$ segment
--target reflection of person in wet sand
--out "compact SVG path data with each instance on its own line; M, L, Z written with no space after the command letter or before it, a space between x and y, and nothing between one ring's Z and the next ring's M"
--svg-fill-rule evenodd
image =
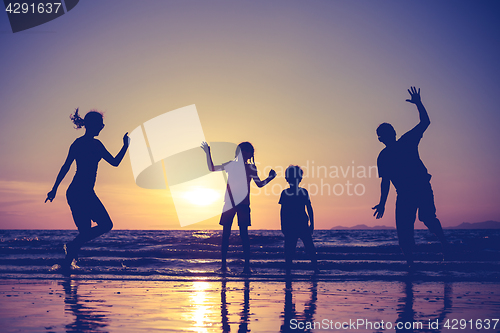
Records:
M413 282L411 281L406 281L405 284L404 293L399 302L397 306L398 318L396 321L396 332L413 332L413 323L415 323L415 312L413 308L414 301ZM408 325L412 325L411 328Z
M437 309L434 313L425 314L423 310L427 310L424 302L424 308L415 310L414 307L415 300L413 288L414 288L414 283L410 280L406 280L404 286L404 290L403 297L400 298L397 308L398 317L396 321L396 332L417 332L422 331L423 327L428 326L432 323L438 322L443 323L447 315L451 312L452 304L451 296L452 292L452 287L450 283L444 281L444 290L442 294L443 299L443 307L438 311ZM440 298L441 294L437 292L438 296ZM434 330L438 331L436 326ZM432 306L428 307L428 308L432 308Z
M83 244L111 230L113 226L112 222L105 208L95 193L94 189L99 161L103 159L115 167L119 165L125 154L129 143L128 132L123 136L123 146L118 154L114 157L110 154L101 142L95 138L104 127L102 113L95 111L89 111L82 120L76 108L75 113L70 117L77 128L85 127L86 131L84 135L76 139L70 147L68 155L57 177L53 188L47 195L46 202L55 198L58 187L70 168L72 163L76 161L77 168L76 173L66 193L67 201L70 207L74 220L79 232L75 239L65 246L66 256L62 266L63 270L69 270L74 259L78 257L78 252ZM93 227L91 225L91 220L98 224Z
M250 306L250 281L247 279L245 279L244 288L244 294L243 307L240 313L240 323L238 329L238 333L250 332L249 328Z
M226 293L227 289L226 284L227 284L225 279L223 279L221 285L221 320L222 332L226 333L231 331L228 317L227 300Z
M234 216L238 215L238 224L244 252L245 262L244 273L250 273L250 242L248 234L248 228L251 224L250 213L250 183L252 179L259 188L264 186L277 176L275 170L270 170L269 175L264 181L259 178L254 160L254 148L250 142L243 142L238 145L235 156L235 160L219 165L214 165L211 154L210 146L204 141L201 146L206 155L208 167L210 171L217 171L228 170L228 183L225 200L224 211L221 216L219 224L223 226L222 244L221 248L222 256L222 262L221 269L223 273L227 270L227 266L226 262L229 245L229 240ZM231 171L233 164L236 164L243 161L246 178L243 175L243 180L246 195L241 202L235 202L234 195L238 191L228 185L241 183L241 181L233 179L234 177ZM231 208L226 209L229 203Z
M383 123L377 129L378 140L387 146L380 153L377 160L379 175L382 179L381 184L381 196L379 204L372 208L375 210L374 216L378 219L384 215L385 207L391 181L397 190L396 213L396 224L400 246L411 269L413 262L414 232L414 224L417 211L419 220L423 222L431 232L435 234L442 244L444 253L447 244L440 221L437 219L433 193L430 182L431 177L419 156L418 147L423 134L430 124L430 119L421 101L420 88L417 93L416 87L411 87L410 93L411 99L405 100L416 105L420 116L420 122L412 129L396 140L396 133L391 124Z
M58 283L63 286L65 293L65 298L64 300L66 313L74 315L74 322L66 325L66 332L93 332L100 331L108 326L107 312L101 308L92 307L92 302L96 302L100 303L104 302L103 300L87 299L89 297L81 297L78 293L78 282L68 278L68 279Z
M250 306L250 281L246 278L244 284L243 307L240 313L240 320L238 330L238 332L250 332L249 326ZM227 290L226 285L226 280L223 280L221 286L221 320L222 332L230 332L231 330L229 319L229 313L227 308L226 293Z
M317 298L317 281L312 278L310 290L310 299L305 304L303 314L297 314L296 308L293 299L292 279L288 277L285 284L285 299L283 312L281 316L283 319L283 323L280 328L280 332L292 332L301 331L309 332L313 330L306 327L299 327L299 323L313 323L316 312L317 304L316 306Z

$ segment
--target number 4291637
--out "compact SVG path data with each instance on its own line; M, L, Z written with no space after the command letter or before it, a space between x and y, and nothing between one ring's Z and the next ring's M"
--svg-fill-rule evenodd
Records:
M472 329L470 330L479 329L496 329L499 319L483 319L485 320L478 319L474 320L458 319L447 319L443 327L447 329L457 330Z
M37 14L35 13L41 14L45 14L58 13L62 3L48 3L40 3L36 4L32 3L31 4L25 3L9 3L7 7L6 6L6 11L11 14L23 14L30 13Z

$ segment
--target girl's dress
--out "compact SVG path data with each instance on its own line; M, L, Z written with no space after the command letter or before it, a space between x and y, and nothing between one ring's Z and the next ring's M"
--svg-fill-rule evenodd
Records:
M227 188L225 196L223 211L219 225L232 225L235 215L238 215L238 225L241 227L247 227L251 225L250 212L250 183L253 178L258 178L257 169L255 164L244 163L241 153L236 159L225 164L223 166L228 175L227 184Z

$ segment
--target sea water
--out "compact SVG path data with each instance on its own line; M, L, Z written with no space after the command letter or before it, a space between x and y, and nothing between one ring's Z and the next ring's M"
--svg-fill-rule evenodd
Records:
M222 234L220 230L113 230L82 247L77 263L78 267L71 272L81 278L169 280L176 279L220 279L220 251ZM400 279L408 274L404 259L399 247L396 230L315 230L313 237L321 271L317 278L328 280ZM434 236L426 230L415 230L415 248L416 274L423 280L446 279L457 281L498 281L500 277L500 230L478 230L445 230L445 234L450 243L451 255L443 261L440 244ZM64 257L63 247L77 235L77 230L0 230L0 278L58 278L61 274L55 269ZM250 230L252 279L274 280L284 278L284 237L279 230ZM232 230L228 259L229 272L224 276L236 279L242 276L243 264L243 254L238 230ZM312 273L309 261L299 240L293 274L299 278L309 279Z

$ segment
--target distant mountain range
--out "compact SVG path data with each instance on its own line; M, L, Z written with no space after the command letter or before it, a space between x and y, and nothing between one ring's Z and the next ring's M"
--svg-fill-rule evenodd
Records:
M500 229L500 222L494 221L486 221L484 222L473 223L465 222L460 224L460 225L453 227L448 227L444 229Z
M356 225L352 227L336 226L331 228L330 230L362 230L366 229L375 230L391 230L396 228L394 227L382 226L378 226L370 227L364 224L359 224L361 225Z
M460 225L452 227L445 227L445 229L500 229L500 222L494 221L486 221L484 222L471 223L467 222L461 223ZM371 227L364 224L359 224L361 225L356 225L352 227L336 226L331 228L330 230L366 230L364 229L373 230L392 230L396 227L382 226L375 226Z

